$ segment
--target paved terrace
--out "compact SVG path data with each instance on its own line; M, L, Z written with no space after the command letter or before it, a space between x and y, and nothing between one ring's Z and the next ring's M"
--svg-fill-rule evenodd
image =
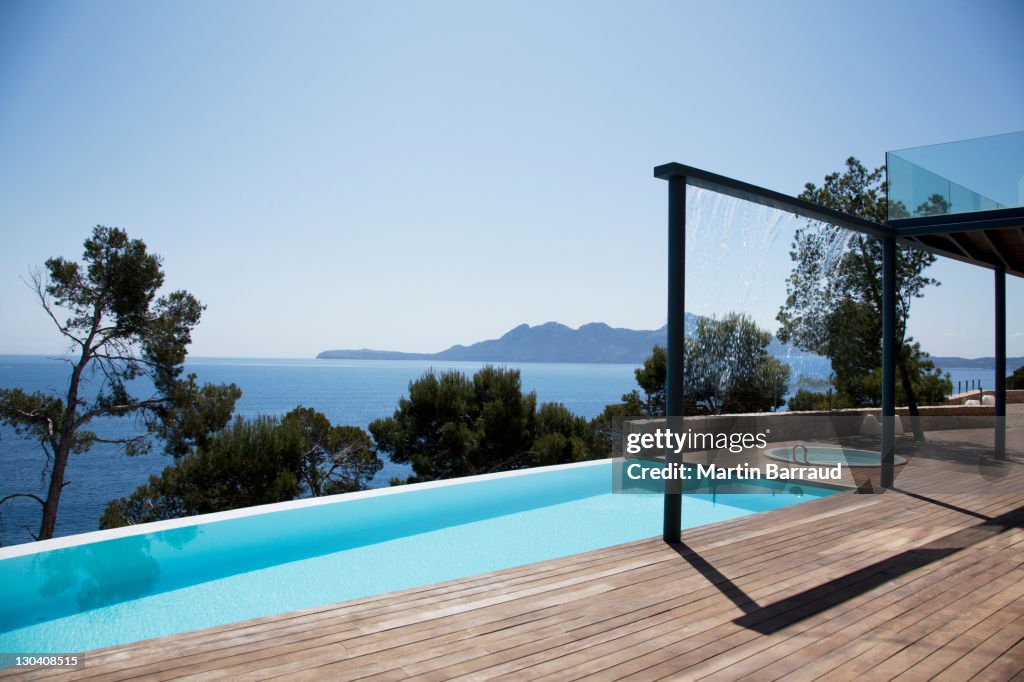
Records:
M990 430L931 433L928 454L916 457L913 479L899 474L896 490L874 495L845 494L684 532L685 545L672 547L653 539L425 587L90 652L84 670L5 673L12 679L365 679L369 680L532 679L789 679L1024 680L1024 427L1024 406L1011 406L1008 446L1012 464L985 477L978 475L976 457L992 439Z

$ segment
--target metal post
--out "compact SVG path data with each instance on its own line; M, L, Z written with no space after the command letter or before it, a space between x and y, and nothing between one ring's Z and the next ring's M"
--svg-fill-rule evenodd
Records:
M996 459L1001 460L1005 459L1006 380L1006 314L1005 269L995 269L995 276L995 387L995 441L994 454Z
M896 251L895 238L891 236L882 237L883 253L882 278L882 430L881 457L881 487L890 489L894 484L895 411L895 370L896 294Z
M683 417L684 392L685 272L686 204L686 178L682 176L669 177L668 240L668 328L666 380L666 426L671 417ZM682 480L671 479L665 481L663 539L670 543L677 543L681 541ZM682 455L676 453L670 448L665 451L666 465L681 465Z

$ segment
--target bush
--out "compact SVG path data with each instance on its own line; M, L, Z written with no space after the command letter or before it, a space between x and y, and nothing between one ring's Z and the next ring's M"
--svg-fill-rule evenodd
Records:
M538 410L534 392L523 393L518 370L485 366L470 378L458 371L427 372L419 379L410 383L408 397L403 397L392 417L376 420L368 426L378 448L389 455L393 462L412 464L415 474L408 482L436 480L576 461L587 458L589 427L586 421L572 414L561 404L542 404Z
M196 446L127 497L109 501L100 521L100 528L110 528L291 500L301 495L322 495L361 489L382 466L365 431L355 427L333 427L323 415L311 409L299 407L280 420L274 417L236 418L228 427L219 431L200 446Z

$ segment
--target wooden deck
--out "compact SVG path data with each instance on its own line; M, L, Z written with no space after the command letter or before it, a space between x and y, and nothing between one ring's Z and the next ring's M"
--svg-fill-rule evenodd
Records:
M916 477L897 479L904 491L870 495L845 494L684 532L685 545L673 547L653 539L421 588L86 653L86 668L73 671L5 672L13 679L257 679L330 680L573 679L789 679L1024 680L1024 460L1016 459L1004 475L964 476L971 466L944 456L918 463ZM940 487L959 474L959 492L930 493Z

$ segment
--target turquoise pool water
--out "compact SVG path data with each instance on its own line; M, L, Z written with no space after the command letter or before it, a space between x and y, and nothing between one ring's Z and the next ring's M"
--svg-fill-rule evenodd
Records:
M327 502L121 537L0 559L0 652L43 653L76 652L424 585L660 535L662 502L659 495L611 494L611 465L608 461L402 488L332 498ZM767 483L751 485L751 494L685 495L682 509L686 528L791 505L835 492L802 484L800 495Z

